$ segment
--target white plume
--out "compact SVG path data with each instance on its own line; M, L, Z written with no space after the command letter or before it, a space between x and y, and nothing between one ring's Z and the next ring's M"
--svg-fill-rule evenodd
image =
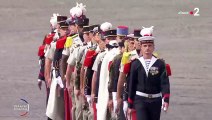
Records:
M81 4L83 3L78 4L80 3L76 3L76 6L71 9L70 8L70 13L71 17L80 17L84 14L86 13L86 8L85 10L86 5Z
M78 7L73 7L70 11L71 16L74 17L80 17L82 14L82 10Z
M84 15L86 12L86 7L85 9L86 5L83 5L83 3L78 4L77 2L77 7L79 7L82 11Z
M152 26L148 28L143 27L143 28L140 32L140 33L142 36L149 35L149 36L152 35L154 26Z
M59 14L57 13L53 13L53 15L50 19L50 23L54 29L55 27L56 29L57 21L57 16L59 16Z
M112 24L108 22L103 22L105 23L101 24L100 29L105 32L106 31L110 30L111 28L112 30Z
M82 16L83 13L81 8L77 7L75 9L75 16L78 17Z
M70 9L70 16L72 17L74 12L74 7Z

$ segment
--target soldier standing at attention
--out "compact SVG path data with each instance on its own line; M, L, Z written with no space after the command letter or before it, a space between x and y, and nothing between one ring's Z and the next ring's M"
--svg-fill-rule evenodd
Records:
M51 41L49 46L46 51L45 56L45 72L44 70L45 75L45 79L47 83L47 87L51 89L50 90L48 102L46 111L46 115L50 118L52 119L56 117L57 115L57 101L56 88L52 87L51 69L52 62L53 60L56 47L56 42L59 38L60 34L59 36L60 23L66 20L68 18L65 16L57 16L57 26L55 32L57 33L55 33L52 41ZM54 85L56 85L55 83Z
M117 91L117 85L119 76L119 72L122 56L125 50L125 45L124 45L126 37L128 34L128 27L126 26L118 26L117 29L117 40L119 43L120 54L116 55L113 60L111 64L110 71L109 77L110 75L110 77L108 85L109 96L109 100L113 102L113 111L117 117L115 118L113 115L113 118L122 120L125 120L124 116L123 109L119 109L117 105L117 99L116 95ZM121 106L122 108L122 103Z
M130 74L129 87L128 106L129 104L128 114L130 115L132 111L133 106L135 107L136 111L136 115L138 120L160 120L161 106L166 112L168 109L169 103L170 89L169 78L166 71L166 67L164 61L153 56L153 52L155 47L154 40L155 39L152 35L153 30L153 26L149 28L143 28L140 33L141 33L142 37L138 38L141 43L141 48L142 56L137 59L134 60L131 64ZM162 105L162 100L164 100L163 104Z

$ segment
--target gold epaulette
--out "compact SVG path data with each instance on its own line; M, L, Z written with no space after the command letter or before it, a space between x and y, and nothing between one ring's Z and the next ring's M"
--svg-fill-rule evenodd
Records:
M63 47L67 48L71 47L72 43L73 45L73 41L72 37L67 37L65 44L65 46Z
M67 37L65 44L65 46L63 47L67 48L71 47L73 44L73 39L77 37L79 35L77 34Z
M122 57L121 64L124 64L122 65L129 63L130 61L130 52L124 52Z

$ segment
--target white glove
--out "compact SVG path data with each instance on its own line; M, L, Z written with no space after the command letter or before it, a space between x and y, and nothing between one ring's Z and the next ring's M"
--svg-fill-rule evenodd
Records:
M56 78L57 83L61 88L65 88L64 87L61 77L60 76Z
M126 119L127 116L127 113L128 105L127 101L124 101L123 104L123 111Z
M41 60L39 58L39 66L41 66Z
M117 108L117 103L116 92L112 92L113 102L113 106L114 110L113 108L114 114L116 112Z
M91 96L90 95L86 95L87 103L88 101L89 106L91 106Z
M98 112L98 103L96 103L96 108Z
M55 70L53 70L53 77L56 81L57 84L62 88L64 88L63 82L60 76L59 76L56 78Z
M162 104L161 109L165 111L166 113L167 109L167 106L163 105L165 104L164 99L163 97L162 102Z

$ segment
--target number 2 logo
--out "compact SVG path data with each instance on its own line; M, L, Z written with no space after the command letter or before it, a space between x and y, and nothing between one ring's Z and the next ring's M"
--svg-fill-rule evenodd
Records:
M199 12L199 8L194 8L194 13L195 11L194 16L200 16Z

